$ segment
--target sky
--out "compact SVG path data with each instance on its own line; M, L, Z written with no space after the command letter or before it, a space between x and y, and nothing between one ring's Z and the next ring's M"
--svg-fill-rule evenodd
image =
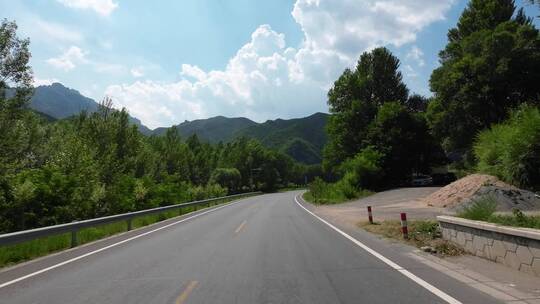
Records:
M438 66L438 52L445 47L447 30L454 27L468 1L462 0L232 0L171 0L167 1L127 0L22 0L0 2L1 17L17 21L20 36L30 38L35 86L58 82L98 101L105 96L111 97L116 107L126 109L150 128L165 127L185 121L221 115L231 117L243 116L261 122L269 119L303 117L316 112L328 112L326 93L345 68L354 68L361 53L379 46L388 47L401 61L400 69L411 92L430 96L429 79L432 70ZM538 7L516 0L518 6L523 5L530 16L539 16Z

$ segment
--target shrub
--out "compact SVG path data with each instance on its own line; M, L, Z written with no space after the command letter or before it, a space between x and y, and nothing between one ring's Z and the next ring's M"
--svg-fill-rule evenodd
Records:
M464 208L460 213L459 211L458 216L467 219L474 220L487 221L493 214L496 210L497 204L496 200L490 196L484 196L473 203L469 206Z
M531 106L522 106L512 114L510 118L506 121L480 133L474 145L474 153L478 160L477 169L482 172L489 174L494 175L507 182L521 187L540 191L540 112L538 108Z
M381 159L383 158L383 154L372 147L369 147L364 149L354 157L344 162L341 167L342 172L345 172L345 177L352 186L363 188L372 189L377 186L382 175L382 170L380 166Z

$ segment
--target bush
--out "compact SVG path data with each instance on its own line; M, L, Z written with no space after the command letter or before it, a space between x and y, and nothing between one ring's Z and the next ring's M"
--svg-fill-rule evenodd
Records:
M351 179L353 178L353 174L347 173L341 180L335 183L327 183L317 177L309 186L309 192L306 193L305 198L309 201L319 204L334 204L343 202L372 194L371 192L366 190L356 188L351 183Z
M467 219L474 220L487 221L493 214L496 210L497 202L492 196L486 196L479 199L469 206L464 208L460 213L459 211L458 216Z
M482 172L489 174L494 175L507 182L517 186L533 190L540 190L540 112L538 108L531 106L523 106L516 110L506 122L492 126L492 128L484 131L479 134L474 145L474 153L478 160L477 169Z
M340 168L345 174L350 185L353 185L360 188L368 189L372 189L377 186L382 175L382 170L380 166L381 159L383 158L383 154L372 147L369 147L364 149L354 157L345 161Z

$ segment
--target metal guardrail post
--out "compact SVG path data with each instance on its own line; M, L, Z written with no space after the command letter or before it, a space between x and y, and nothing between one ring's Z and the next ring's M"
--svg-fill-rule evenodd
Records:
M77 247L76 246L78 245L77 234L77 229L76 231L75 229L71 231L71 246L70 244L71 248Z
M127 231L131 231L132 229L132 218L129 218L127 221Z

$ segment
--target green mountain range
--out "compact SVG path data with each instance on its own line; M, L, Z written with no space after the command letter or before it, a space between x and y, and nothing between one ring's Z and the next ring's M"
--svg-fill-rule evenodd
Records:
M320 163L322 158L322 150L327 140L326 136L325 127L329 115L322 113L316 113L308 117L292 119L283 119L269 120L263 123L258 123L245 118L228 118L221 116L191 121L186 121L176 126L179 133L184 138L196 134L201 141L213 143L223 142L227 142L239 137L245 137L257 139L263 144L268 147L282 151L298 161L308 164L313 164ZM153 131L153 134L160 135L164 134L168 128L158 128Z
M269 120L263 123L258 123L244 117L230 118L220 116L183 122L176 126L178 131L182 137L186 138L196 133L201 141L213 143L228 142L239 137L245 137L257 139L266 146L283 152L295 159L306 164L313 164L320 163L322 158L322 150L327 140L325 127L329 114L316 113L307 117L302 118ZM98 109L98 103L92 99L84 96L77 91L66 87L59 83L54 83L50 85L36 87L29 107L49 119L61 119L76 115L82 111L93 112ZM136 118L130 116L131 123L135 124L144 135L163 135L168 128L158 128L151 130L145 126Z
M76 90L68 88L59 83L54 83L50 85L39 86L35 88L34 93L30 101L29 107L37 112L44 114L55 119L61 119L76 115L83 111L86 111L90 113L97 111L99 105L96 101L81 94ZM130 116L130 122L136 125L141 132L148 135L152 133L152 131L141 123L141 121L134 117Z

